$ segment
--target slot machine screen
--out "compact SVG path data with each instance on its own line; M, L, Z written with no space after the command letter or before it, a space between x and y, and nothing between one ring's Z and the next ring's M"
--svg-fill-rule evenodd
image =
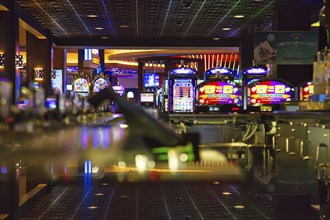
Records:
M103 78L99 78L94 81L94 85L93 92L99 92L103 89L108 87L108 82Z
M145 88L154 87L159 87L159 74L151 73L147 74L144 74L144 86Z
M228 104L232 104L240 106L242 105L242 93L241 88L237 87L234 83L225 82L221 81L213 81L215 82L211 82L204 85L198 89L198 96L197 94L198 105L215 105Z
M264 81L252 83L248 86L248 98L247 96L248 105L256 105L254 106L263 105L273 105L273 104L277 105L283 103L281 102L292 101L293 99L293 93L294 89L284 83L283 83L279 81L270 80L266 80L268 81Z
M54 97L48 97L46 98L46 102L45 104L47 109L51 110L52 109L56 109L57 101L56 103L56 98Z
M305 86L300 87L300 97L299 97L301 101L307 101L309 100L309 96L313 94L314 94L314 86L312 82L309 82L304 85Z
M192 79L174 79L173 90L173 111L176 112L193 112L194 108L194 94L194 88L193 84Z
M152 93L141 92L140 95L140 102L143 103L154 103L155 99L154 101L154 94Z

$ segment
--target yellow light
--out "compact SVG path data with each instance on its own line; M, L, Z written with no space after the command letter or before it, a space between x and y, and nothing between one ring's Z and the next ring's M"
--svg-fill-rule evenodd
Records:
M122 169L126 168L126 164L125 161L119 161L118 163L118 167Z
M182 153L181 155L180 153L180 159L182 162L186 162L188 159L188 155L186 153Z
M90 18L95 18L99 16L94 14L90 14L86 16Z
M234 207L234 208L239 209L244 209L246 207L243 205L237 205L235 206Z
M220 184L220 182L216 181L212 183L216 185Z
M311 27L320 27L320 22L318 21L313 23L312 22Z
M231 195L231 193L229 192L224 192L221 194L226 195Z
M242 15L236 15L233 17L238 18L244 18L246 16Z
M103 27L95 27L96 30L103 30Z
M86 208L90 209L97 209L99 207L95 206L90 206Z
M118 60L106 60L105 63L114 63L126 65L133 66L138 66L138 63L137 62L133 62Z
M222 28L222 30L226 31L231 30L231 28Z

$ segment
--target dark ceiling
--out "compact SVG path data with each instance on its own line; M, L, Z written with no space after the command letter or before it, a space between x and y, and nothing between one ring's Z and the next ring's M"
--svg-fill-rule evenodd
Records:
M208 40L218 38L221 40L237 40L242 30L255 31L268 31L272 30L273 13L275 10L277 1L273 0L17 0L17 2L22 9L32 15L43 28L51 30L55 42L70 42L77 45L78 39L83 39L91 41L129 39L134 39L138 41L148 41L148 39L177 39L181 40L190 39ZM244 15L244 18L235 18L235 15ZM89 15L97 15L94 17L89 17Z

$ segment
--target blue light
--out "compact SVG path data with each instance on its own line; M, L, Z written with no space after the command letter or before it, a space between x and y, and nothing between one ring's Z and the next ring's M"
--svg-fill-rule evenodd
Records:
M7 167L4 165L2 165L1 168L1 174L7 174Z
M88 173L91 174L92 172L92 161L88 161Z
M84 164L84 173L87 174L88 172L88 161L85 161Z

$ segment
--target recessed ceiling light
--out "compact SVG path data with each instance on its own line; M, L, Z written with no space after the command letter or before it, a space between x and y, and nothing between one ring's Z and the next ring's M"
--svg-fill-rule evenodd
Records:
M103 30L103 27L95 27L96 30Z
M97 209L99 207L95 206L90 206L86 208L90 209Z
M231 195L231 193L229 192L224 192L221 194L226 195Z
M107 36L103 36L103 37L100 38L102 39L108 39L108 37Z
M222 28L222 30L227 31L227 30L231 30L231 28Z
M128 25L124 24L119 26L122 28L128 28Z
M213 40L220 40L220 38L218 37L214 37Z
M233 17L238 18L244 18L246 16L242 15L236 15Z
M246 207L243 205L237 205L235 206L234 207L234 208L239 209L244 209Z
M91 18L95 18L99 16L95 14L88 14L87 17Z

